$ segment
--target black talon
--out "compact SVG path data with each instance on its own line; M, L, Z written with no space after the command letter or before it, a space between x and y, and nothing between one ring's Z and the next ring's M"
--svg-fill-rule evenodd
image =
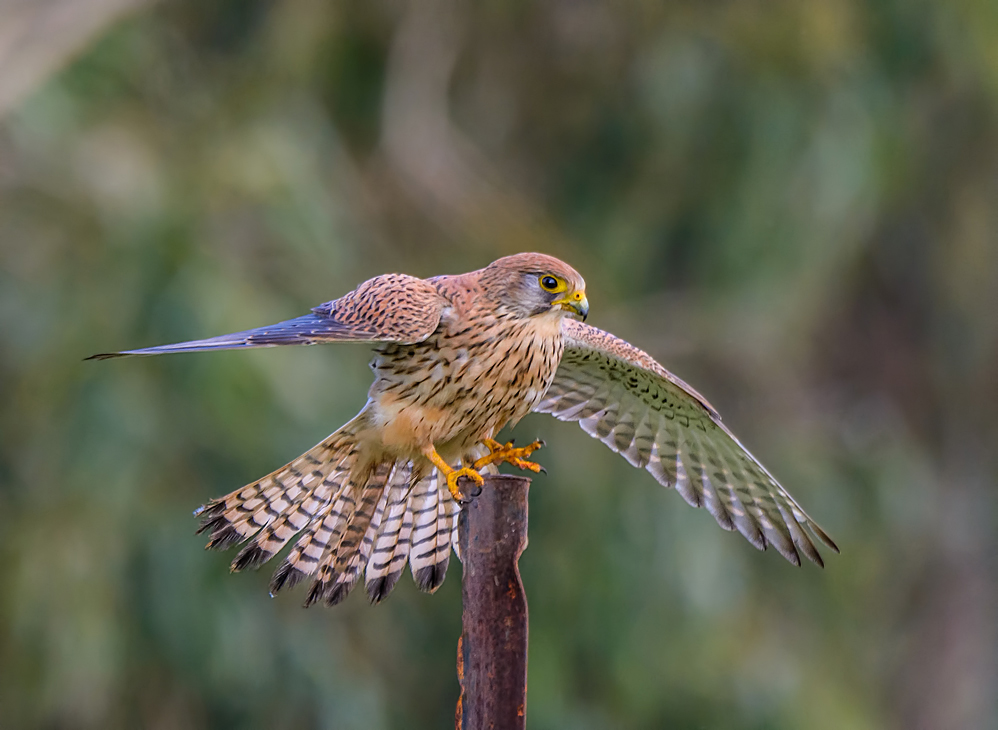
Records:
M543 473L543 474L547 475L547 473L546 468L541 465L539 469L539 473Z
M461 497L457 500L459 504L463 506L470 505L481 493L481 488L476 486L476 491L472 493L466 494L463 492L461 493Z
M462 476L458 478L460 498L456 501L463 505L471 504L473 499L481 495L482 487L466 476ZM465 487L470 482L470 488Z

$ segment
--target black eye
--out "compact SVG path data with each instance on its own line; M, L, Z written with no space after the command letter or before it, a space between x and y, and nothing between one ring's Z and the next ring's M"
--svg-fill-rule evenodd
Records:
M558 286L558 281L554 277L550 276L545 276L540 279L540 283L543 288L549 291L555 290Z

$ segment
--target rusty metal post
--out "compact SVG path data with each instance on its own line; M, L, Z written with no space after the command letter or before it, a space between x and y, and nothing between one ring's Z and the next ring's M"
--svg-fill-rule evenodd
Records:
M459 526L459 538L462 560L463 631L458 644L457 666L461 692L456 711L456 730L525 730L528 626L527 602L517 563L527 544L527 497L530 479L518 476L486 476L482 492L461 510Z

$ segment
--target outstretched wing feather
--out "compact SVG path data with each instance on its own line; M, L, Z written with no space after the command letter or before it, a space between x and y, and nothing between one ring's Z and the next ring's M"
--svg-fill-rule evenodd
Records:
M693 507L705 506L725 530L736 530L760 550L771 544L790 562L800 565L799 551L820 566L823 562L807 531L837 553L838 549L831 539L732 434L706 399L644 352L609 333L568 318L563 323L565 350L553 382L536 410L567 421L577 421L585 431L625 457L631 464L644 468L665 486L674 487Z

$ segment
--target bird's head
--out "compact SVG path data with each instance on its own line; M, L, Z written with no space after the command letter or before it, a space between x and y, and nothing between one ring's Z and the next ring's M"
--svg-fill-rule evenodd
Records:
M517 314L527 317L553 312L575 317L585 320L588 313L588 303L585 293L585 280L572 267L553 257L537 253L523 253L499 259L482 270L481 283L487 294Z

